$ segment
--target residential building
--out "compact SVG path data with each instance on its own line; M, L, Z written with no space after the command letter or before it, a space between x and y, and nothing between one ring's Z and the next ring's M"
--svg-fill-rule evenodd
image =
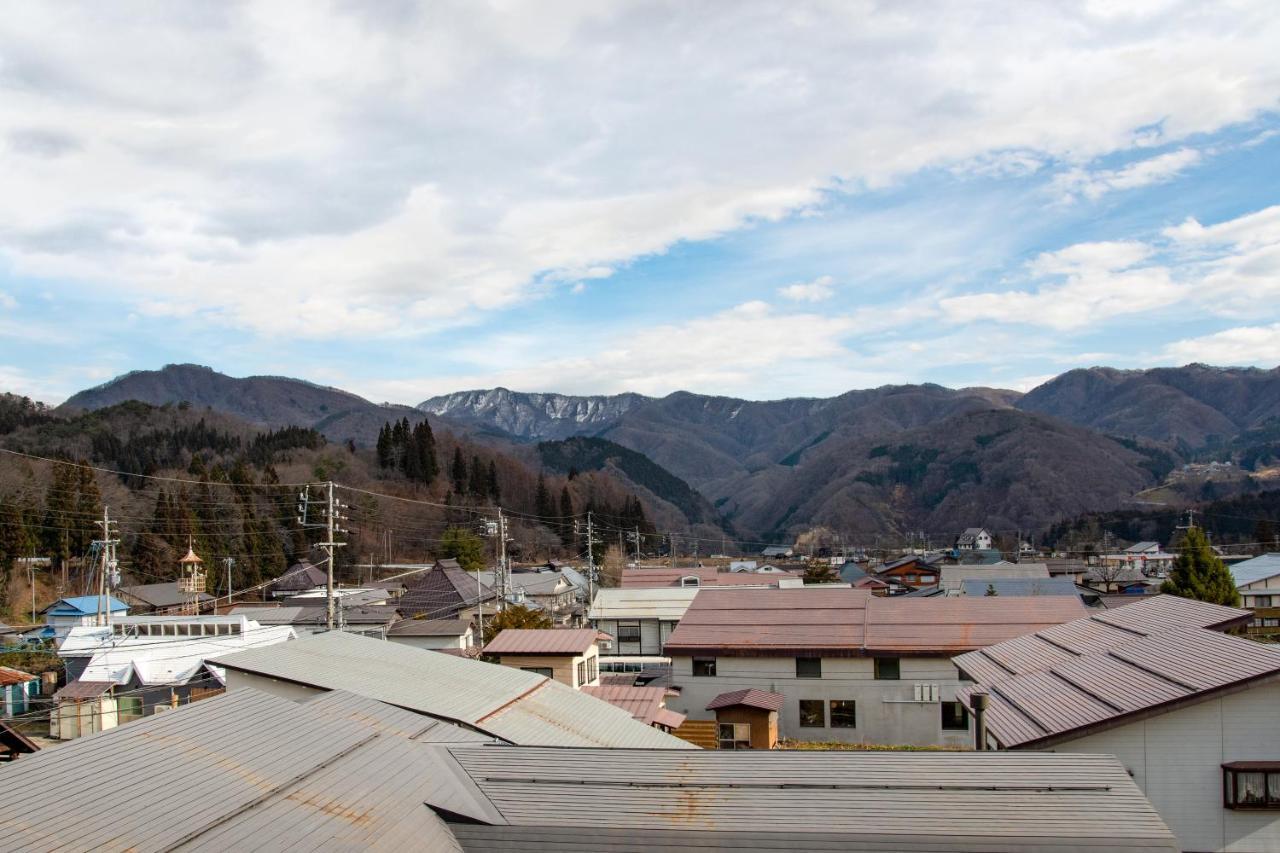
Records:
M252 688L299 701L332 690L343 690L446 721L513 743L684 749L688 744L633 719L630 714L536 673L341 632L329 632L275 646L217 658L216 664L226 670L228 691Z
M102 600L97 596L78 596L61 598L40 612L45 618L45 627L39 634L42 638L62 640L72 628L96 625ZM109 595L106 599L106 606L112 619L124 616L128 611L128 605Z
M993 539L991 535L985 528L977 527L971 527L965 529L957 538L955 545L955 550L962 551L989 550L993 548Z
M608 650L602 650L602 655L606 658L649 659L654 662L664 662L663 645L697 594L699 587L673 587L669 588L618 588L600 589L588 612L588 620L593 627L612 636L614 641Z
M111 626L73 627L57 651L66 664L67 684L53 696L58 703L51 720L51 736L69 739L154 713L157 707L168 707L221 688L225 682L224 673L207 660L230 652L268 646L294 639L297 635L290 626L265 626L241 615L207 616L121 616Z
M939 583L941 569L928 563L924 558L918 555L908 555L885 564L877 569L875 577L888 585L891 592L909 591L935 585Z
M360 606L385 606L394 604L395 598L392 589L385 587L348 587L336 586L332 594L339 607L350 608ZM289 596L280 598L280 604L287 606L301 606L326 607L329 593L326 585L311 589L303 590Z
M462 569L455 560L439 560L430 570L409 579L404 593L399 600L398 607L403 617L426 619L472 619L483 610L486 615L494 612L497 596L493 589L481 581L477 576Z
M794 549L789 546L774 545L765 547L760 553L760 556L766 559L788 559L794 556Z
M182 611L189 606L192 594L187 592L180 591L178 581L125 586L116 589L116 594L128 607L130 612L136 615L173 613ZM194 595L202 608L213 604L215 597L204 592L199 592Z
M127 849L148 852L179 847L195 850L421 850L461 853L502 850L556 853L567 850L822 850L1015 851L1055 853L1084 850L1176 851L1173 834L1111 756L977 753L720 751L509 746L450 723L339 690L297 702L245 688L53 750L34 753L4 770L8 795L0 800L5 849L17 851ZM668 738L616 709L638 729Z
M328 573L305 560L301 560L289 568L286 572L267 587L269 597L274 599L287 598L300 592L328 585Z
M501 630L484 648L483 652L486 656L496 658L500 664L547 677L574 689L599 684L599 651L597 647L598 632L595 628L577 629L508 629Z
M559 625L581 620L582 609L578 602L579 588L562 569L550 569L544 566L513 571L507 576L509 601L519 601L527 605L532 603L544 611ZM496 588L495 572L488 570L475 573L483 585L490 588Z
M762 587L777 586L780 581L788 578L801 579L804 574L797 572L722 572L713 567L680 568L663 567L653 568L626 569L622 573L620 587L624 589L652 589L668 587L700 588L706 586L749 586Z
M1241 597L1242 606L1252 611L1254 616L1248 630L1252 635L1269 635L1280 634L1280 553L1269 553L1228 566Z
M665 702L673 693L666 687L606 684L582 686L581 691L589 695L625 710L642 723L670 732L679 728L685 722L685 716L665 708Z
M940 567L938 583L943 590L949 594L958 594L965 583L972 580L987 583L1003 579L1046 579L1050 577L1047 567L1044 563L1014 563L1002 561L996 564L982 565L948 565Z
M978 683L961 691L961 700L973 710L976 695L985 695L987 743L991 748L1115 755L1177 836L1182 850L1280 850L1280 655L1278 647L1220 633L1250 621L1251 612L1162 595L956 657L955 665Z
M32 699L40 695L40 677L14 668L0 666L0 717L13 717L27 712Z
M1114 568L1129 568L1151 577L1164 577L1172 567L1177 555L1164 552L1159 543L1152 541L1143 541L1129 547L1118 553L1103 554L1099 558L1100 566Z
M707 706L721 694L750 687L782 695L787 699L779 712L779 735L790 740L847 742L867 744L967 746L971 741L969 722L954 695L961 684L950 658L961 649L971 650L1085 615L1080 600L1070 597L999 598L875 596L864 590L828 587L773 590L701 589L667 642L664 651L672 660L672 684L682 692L667 705L693 719L708 719Z
M229 615L242 616L264 626L291 626L298 636L328 631L328 611L325 603L310 599L302 599L308 604L298 605L290 603L299 600L295 598L283 599L278 605L241 605L230 609ZM396 605L380 605L354 606L348 603L351 599L339 598L335 601L335 617L337 626L344 631L383 637L400 618Z
M464 650L472 648L476 643L476 635L473 624L467 620L455 619L403 619L390 626L386 632L386 640L412 647L431 650L452 649Z

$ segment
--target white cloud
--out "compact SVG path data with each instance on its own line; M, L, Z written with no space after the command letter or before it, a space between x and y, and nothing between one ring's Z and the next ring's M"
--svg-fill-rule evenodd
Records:
M1079 195L1091 200L1095 200L1110 192L1138 188L1171 180L1201 161L1202 153L1194 148L1183 147L1166 153L1132 163L1118 169L1108 170L1091 170L1076 168L1060 174L1054 181L1054 187L1070 198Z
M737 4L476 4L459 0L429 6L300 2L163 6L140 14L112 4L19 4L0 18L0 172L0 255L17 275L76 281L131 300L273 335L389 338L439 328L540 295L547 281L573 281L696 240L819 207L830 188L877 186L931 166L1020 175L1058 158L1079 162L1149 144L1171 145L1275 109L1278 22L1268 3L1112 12L1069 6L937 7L913 16L894 6ZM1160 157L1087 179L1111 190L1157 180L1191 164Z
M1272 367L1280 363L1280 322L1265 326L1243 326L1200 337L1178 341L1165 346L1162 355L1163 359L1177 363L1202 362L1223 365L1260 365Z
M824 301L831 298L834 294L832 276L825 275L808 282L800 282L791 284L778 289L778 293L789 300L814 303Z

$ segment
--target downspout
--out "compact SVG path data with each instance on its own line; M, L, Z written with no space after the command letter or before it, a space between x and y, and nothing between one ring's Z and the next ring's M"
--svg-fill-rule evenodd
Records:
M970 695L970 700L975 722L974 733L974 747L976 751L983 751L987 750L986 724L985 715L989 702L989 694L982 692L975 692Z

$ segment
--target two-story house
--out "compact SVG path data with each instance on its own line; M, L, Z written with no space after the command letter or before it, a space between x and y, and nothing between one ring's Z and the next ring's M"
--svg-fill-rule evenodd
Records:
M988 550L993 547L993 539L991 535L985 528L977 527L971 527L965 529L956 540L955 545L956 550L961 551Z

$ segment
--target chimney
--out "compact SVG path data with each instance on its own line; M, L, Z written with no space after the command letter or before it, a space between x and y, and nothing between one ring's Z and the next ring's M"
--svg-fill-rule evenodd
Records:
M974 732L974 748L978 751L983 751L987 749L986 742L986 724L985 715L989 702L989 694L982 692L973 692L970 696L970 701L975 723Z

